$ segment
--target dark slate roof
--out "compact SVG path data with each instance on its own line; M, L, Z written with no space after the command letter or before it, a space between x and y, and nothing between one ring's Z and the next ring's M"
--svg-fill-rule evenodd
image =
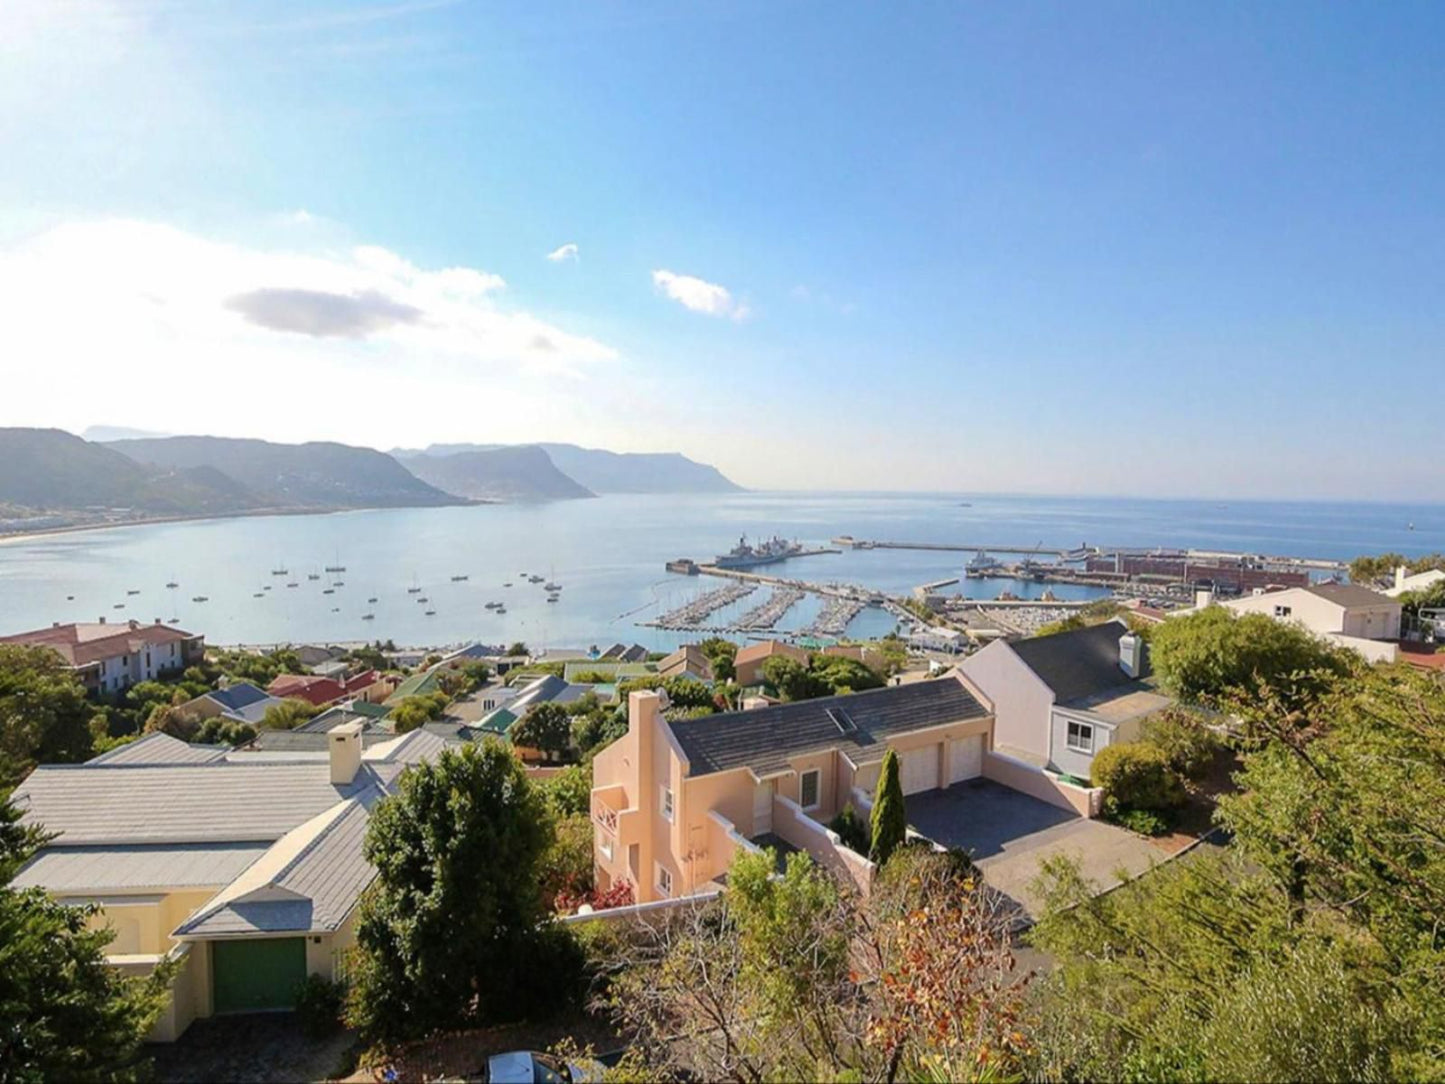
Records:
M1097 626L1014 642L1009 645L1019 658L1054 691L1056 702L1060 703L1090 696L1134 681L1119 667L1119 639L1129 631L1123 622L1111 621Z
M264 690L250 683L241 683L221 689L217 689L206 695L227 710L235 712L259 702L272 699L271 695Z
M857 693L669 722L670 727L689 762L691 777L747 766L760 776L785 767L792 757L809 752L838 747L852 755L880 746L889 737L938 725L984 717L989 713L956 678L948 677ZM829 713L830 709L851 719L857 730L844 734Z

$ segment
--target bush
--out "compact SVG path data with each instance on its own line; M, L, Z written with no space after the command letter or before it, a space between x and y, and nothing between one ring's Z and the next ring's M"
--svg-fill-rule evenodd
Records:
M1186 800L1183 785L1164 751L1156 745L1141 742L1110 745L1094 757L1092 772L1093 783L1104 790L1106 808L1113 812L1132 810L1166 811L1180 806Z
M298 987L295 1009L298 1021L306 1035L313 1038L324 1037L340 1027L340 1018L345 998L345 988L340 984L329 980L318 974L310 974Z
M1169 828L1169 823L1164 816L1156 812L1139 809L1130 809L1112 813L1109 818L1113 822L1129 830L1145 836L1156 836L1164 834Z
M860 816L852 804L848 803L828 824L828 828L840 837L844 845L860 855L867 855L870 843L870 832L868 823Z
M1218 738L1205 724L1201 717L1184 709L1171 708L1145 720L1142 729L1142 740L1159 748L1163 751L1173 769L1187 778L1197 778L1207 768L1220 744Z

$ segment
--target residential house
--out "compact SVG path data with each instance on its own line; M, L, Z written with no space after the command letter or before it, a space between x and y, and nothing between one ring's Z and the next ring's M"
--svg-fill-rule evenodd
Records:
M208 692L181 705L176 710L182 715L199 721L218 717L255 726L259 725L270 708L282 704L282 699L271 695L264 690L250 683L241 682Z
M195 747L158 732L82 765L40 765L13 793L24 822L55 834L13 879L15 888L42 888L62 902L100 905L90 924L113 930L108 961L128 973L146 973L167 957L181 960L166 1011L150 1037L173 1041L196 1017L291 1008L298 983L310 974L341 978L344 952L354 941L355 904L376 873L361 853L369 812L378 800L394 791L405 767L436 757L444 740L421 730L364 748L360 723L334 728L321 751L267 754Z
M649 651L641 645L635 643L630 646L615 642L597 657L601 660L622 663L637 663L644 662L648 659Z
M1438 583L1445 582L1445 571L1432 569L1411 575L1405 566L1396 567L1393 586L1382 593L1391 598L1397 598L1407 593L1426 591Z
M564 666L563 679L571 683L598 684L596 680L586 680L594 676L602 678L604 682L613 684L630 679L657 676L658 668L653 664L642 662L623 662L608 660L579 660L567 662Z
M629 695L629 732L595 756L591 812L595 826L594 851L598 884L603 889L627 880L639 902L697 893L716 886L738 851L776 843L806 850L826 866L852 877L865 891L871 882L872 865L843 846L823 825L850 802L867 812L886 750L897 750L905 794L937 789L984 774L993 720L990 708L956 675L938 680L690 719L667 720L664 695L650 690Z
M341 680L313 675L281 674L266 687L271 695L281 698L299 698L321 708L342 699L357 699L369 701L385 701L393 688L388 680L376 670L370 670Z
M1014 762L1020 771L1029 769L1089 780L1094 756L1109 745L1137 739L1143 719L1171 704L1147 679L1147 662L1143 641L1118 620L1096 626L1012 642L997 640L961 662L958 669L994 706L993 750ZM1014 778L1001 780L1025 790Z
M204 661L204 637L160 623L146 624L134 620L111 624L102 616L96 623L55 624L48 628L0 637L0 644L15 644L49 648L61 657L90 693L108 694L120 692L137 683L170 675Z
M1352 584L1313 584L1309 586L1260 593L1226 601L1222 605L1237 614L1261 613L1279 620L1293 622L1338 645L1357 651L1370 661L1394 662L1398 656L1398 642L1401 636L1402 603L1369 588Z
M776 640L768 640L746 646L738 651L734 661L736 683L745 687L763 684L763 668L768 659L775 657L789 658L805 666L809 660L809 654L805 649Z
M435 668L415 673L406 678L393 688L382 702L392 708L409 697L429 695L441 691L439 677Z
M711 661L698 644L685 644L662 660L657 665L657 673L664 678L676 678L710 683L715 679Z
M476 730L507 738L511 729L532 707L545 702L555 702L565 704L574 702L590 691L590 686L570 683L559 677L548 674L537 678L516 690L516 694L483 716L473 725Z
M327 645L302 644L293 649L302 665L307 667L312 668L336 661L345 654L345 650L339 647Z

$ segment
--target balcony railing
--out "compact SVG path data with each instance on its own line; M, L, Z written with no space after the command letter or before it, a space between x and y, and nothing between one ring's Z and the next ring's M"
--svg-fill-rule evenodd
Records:
M618 815L616 811L606 806L599 805L594 809L593 820L606 831L615 836L617 831L618 823Z

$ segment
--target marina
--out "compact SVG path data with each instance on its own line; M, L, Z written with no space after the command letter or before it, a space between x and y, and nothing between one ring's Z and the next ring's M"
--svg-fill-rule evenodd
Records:
M665 629L700 629L710 615L750 594L757 589L753 583L734 583L705 593L687 604L663 615L655 621L638 623L644 627L655 627Z
M805 591L791 587L779 587L774 589L770 597L760 605L748 611L733 623L737 631L762 631L772 629L788 610L805 597Z

